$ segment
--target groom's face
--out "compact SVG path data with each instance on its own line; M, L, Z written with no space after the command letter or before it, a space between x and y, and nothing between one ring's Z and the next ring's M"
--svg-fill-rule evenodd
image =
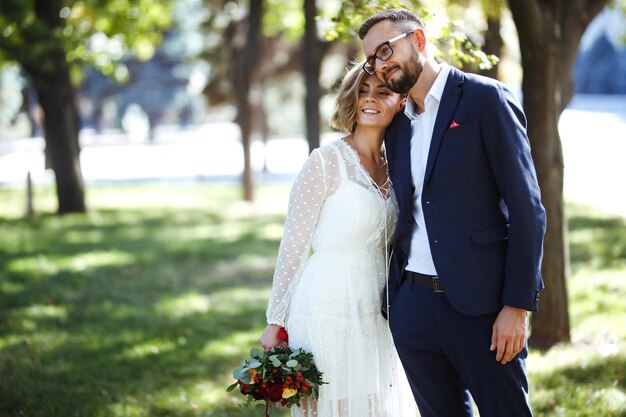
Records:
M415 84L419 78L423 69L422 57L418 49L415 44L424 32L416 32L390 45L393 50L392 56L385 61L378 59L375 60L376 75L394 92L402 94L407 93ZM385 20L378 23L371 28L363 40L363 47L365 56L369 58L375 55L379 47L389 40L403 32L394 26L392 21Z

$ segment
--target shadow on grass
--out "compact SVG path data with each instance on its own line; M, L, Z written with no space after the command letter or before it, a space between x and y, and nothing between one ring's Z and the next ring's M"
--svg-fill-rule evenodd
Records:
M264 314L284 217L277 214L231 215L227 201L219 212L194 208L149 210L96 210L86 215L41 216L31 221L0 219L0 406L1 416L109 416L253 416L253 409L240 409L226 391L231 372L247 355L249 347L256 345L265 322ZM621 219L588 216L583 213L572 216L570 222L573 261L576 266L623 265L626 261L626 226ZM537 384L546 389L556 386L563 390L606 388L611 383L624 390L624 358L609 358L582 369L571 367L538 376ZM603 374L603 365L613 370Z
M224 406L210 406L210 415L232 415L238 408L223 391L227 383L225 379L247 354L247 346L255 345L264 325L264 314L279 237L266 232L268 226L282 228L283 216L271 215L228 219L219 214L191 210L163 211L150 214L129 210L124 212L99 211L84 215L58 217L45 215L32 221L0 220L0 323L0 416L73 416L194 415L209 406L200 387L207 383L226 399ZM121 264L89 263L89 254L111 252L125 255ZM180 392L196 393L184 401ZM88 260L84 265L76 261L82 257Z

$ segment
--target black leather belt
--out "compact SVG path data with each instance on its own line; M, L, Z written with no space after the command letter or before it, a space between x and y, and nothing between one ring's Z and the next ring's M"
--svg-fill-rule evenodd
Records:
M443 293L444 291L440 284L439 280L437 276L426 275L410 271L406 271L408 277L412 284L432 289L435 293Z

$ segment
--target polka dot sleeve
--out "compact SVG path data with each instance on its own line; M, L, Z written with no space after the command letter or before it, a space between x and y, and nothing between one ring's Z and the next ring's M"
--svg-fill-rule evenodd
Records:
M322 205L327 195L327 172L325 172L324 159L321 152L316 148L311 154L294 182L290 195L287 216L282 240L280 246L274 274L272 290L266 314L268 323L284 326L289 309L290 299L309 254L311 243Z

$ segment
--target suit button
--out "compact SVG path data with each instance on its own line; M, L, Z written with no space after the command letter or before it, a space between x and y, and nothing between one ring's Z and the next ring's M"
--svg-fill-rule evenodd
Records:
M427 202L426 200L426 205L428 205L433 201L429 200Z
M434 243L438 243L440 242L436 239L435 238Z

